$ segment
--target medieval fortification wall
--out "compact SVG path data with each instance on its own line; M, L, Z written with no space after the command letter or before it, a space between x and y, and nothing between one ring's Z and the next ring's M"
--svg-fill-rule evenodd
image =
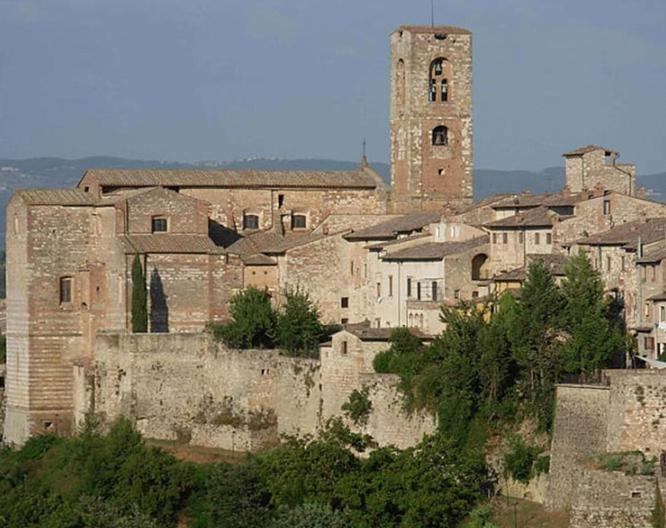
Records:
M354 388L367 386L372 408L364 425L347 424L354 430L372 435L380 445L392 444L403 448L417 443L425 434L433 431L436 425L433 417L425 414L406 414L402 408L401 398L396 388L397 377L371 373L370 360L359 362L348 356L337 357L333 347L324 350L321 360L283 357L276 350L232 350L212 341L206 333L153 334L99 333L97 339L95 363L75 367L75 419L80 424L90 409L107 421L122 415L135 419L139 430L147 437L233 450L256 450L278 443L281 434L315 434L333 416L343 414L340 408Z

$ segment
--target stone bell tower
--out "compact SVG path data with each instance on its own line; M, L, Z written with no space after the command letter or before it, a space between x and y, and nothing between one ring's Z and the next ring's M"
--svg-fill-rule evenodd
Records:
M473 193L472 176L472 36L470 30L443 26L401 26L391 34L391 176L393 208L398 212L423 209L435 210L447 205L455 206L471 202Z

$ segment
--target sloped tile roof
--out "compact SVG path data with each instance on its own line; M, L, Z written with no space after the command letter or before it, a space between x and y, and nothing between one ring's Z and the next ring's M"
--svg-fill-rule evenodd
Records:
M91 194L78 189L25 189L16 191L15 195L23 200L26 204L33 205L54 205L83 206L94 205L96 201L95 197Z
M428 225L437 222L441 219L442 214L438 212L421 212L401 216L357 231L353 231L344 237L348 240L379 240L396 238L400 234L409 233L413 231L419 230Z
M273 171L251 170L207 170L185 169L89 169L84 175L79 185L86 181L97 181L101 186L119 187L169 186L174 187L249 187L262 188L285 187L314 188L342 188L375 189L379 182L368 172L362 170L350 171Z
M448 256L464 252L488 243L489 239L487 235L465 241L455 242L429 242L388 253L382 256L382 260L440 260Z
M538 195L526 194L521 194L509 196L498 202L492 205L492 209L534 208L541 206L555 207L572 206L588 198L588 194L584 193L575 193L575 194L559 192L560 193L550 193Z
M419 233L404 237L392 240L389 240L371 244L364 246L367 249L376 250L380 250L386 247L390 247L396 245L424 238L431 237L433 234L425 232L427 233Z
M558 276L565 276L565 266L568 259L567 255L555 254L528 254L527 257L528 262L539 260L543 262L553 275ZM527 274L527 268L523 266L494 276L492 280L498 282L506 282L525 281Z
M639 237L642 243L652 243L666 238L666 217L657 217L620 224L606 231L574 241L578 245L613 245L622 246L628 249L636 249Z
M359 323L347 324L343 326L343 330L351 333L363 341L388 341L394 328L386 327L371 327L369 322L365 321L366 322ZM412 335L425 340L431 340L433 336L425 334L418 328L410 327L408 329Z
M174 234L161 233L153 234L123 235L123 241L126 253L182 253L205 254L221 254L226 252L223 248L216 246L212 240L206 235L182 234Z
M602 150L606 153L610 154L616 152L610 149L603 147L595 145L588 145L586 146L580 147L571 151L563 153L563 156L567 157L570 156L577 156L581 155L598 150Z
M561 219L567 219L571 216L561 216L551 211L545 206L541 206L531 210L485 224L486 227L493 228L520 227L549 227L555 224Z

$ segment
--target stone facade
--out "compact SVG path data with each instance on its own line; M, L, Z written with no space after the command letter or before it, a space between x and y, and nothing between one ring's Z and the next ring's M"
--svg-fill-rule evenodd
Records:
M631 164L616 164L619 152L594 145L589 145L564 154L565 160L565 168L566 184L569 190L575 193L600 187L606 190L613 190L628 195L634 195L636 191L635 179L636 175L636 166Z
M472 43L471 32L460 28L403 26L391 34L391 175L394 209L434 208L438 204L471 202L472 196Z

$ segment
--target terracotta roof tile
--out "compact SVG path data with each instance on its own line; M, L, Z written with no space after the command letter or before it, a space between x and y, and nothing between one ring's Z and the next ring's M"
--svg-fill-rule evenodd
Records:
M318 188L348 188L373 189L378 186L378 182L369 172L361 170L351 171L271 171L249 170L207 170L185 169L90 169L85 173L79 185L85 182L96 181L102 186L115 187L143 187L147 186L194 187L249 187L262 188L285 187Z
M343 330L351 333L363 341L388 341L394 328L386 327L382 327L378 328L370 326L369 322L365 322L352 324L347 324L343 326ZM432 340L433 336L425 334L418 328L409 328L410 333L424 340Z
M430 242L414 246L388 253L382 256L382 260L440 260L448 256L464 252L488 243L489 239L487 235L465 241L455 242Z
M224 249L215 245L213 241L206 235L182 234L172 234L161 233L157 234L124 235L123 240L126 253L183 253L206 254L216 254L227 253Z
M657 217L620 224L606 231L574 241L578 245L611 245L622 246L628 249L636 250L639 237L643 243L652 243L660 240L666 238L666 217Z
M357 231L353 231L344 237L349 240L382 240L396 238L399 234L410 233L421 229L430 224L438 222L441 218L441 213L437 212L421 212L401 216Z
M569 216L559 215L551 211L545 206L541 206L531 210L485 224L486 227L493 228L518 227L549 227L555 224L561 219L566 219L571 217Z
M565 153L562 155L566 157L571 156L577 156L589 153L598 150L603 150L606 154L616 153L616 151L599 146L595 145L589 145L581 147Z
M85 206L94 205L96 201L95 197L91 194L78 189L26 189L16 191L15 195L23 200L26 204L33 205L55 205L78 206Z

